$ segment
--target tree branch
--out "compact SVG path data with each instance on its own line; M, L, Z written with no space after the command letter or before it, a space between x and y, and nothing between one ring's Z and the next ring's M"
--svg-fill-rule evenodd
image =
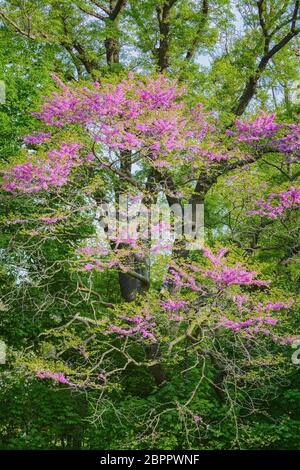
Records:
M292 18L288 21L292 24L289 33L285 35L282 39L269 50L269 45L270 35L267 31L263 16L262 10L263 0L261 0L257 3L259 10L260 23L262 27L264 36L266 38L263 57L261 58L254 74L249 77L244 89L237 103L232 110L233 113L238 116L242 115L256 92L258 81L265 70L270 60L296 36L300 33L300 29L295 27L298 18L299 8L299 0L296 0Z
M113 21L115 20L123 8L125 7L127 0L118 0L116 3L115 7L114 7L109 16L109 18Z
M92 3L98 7L100 9L109 15L111 14L111 9L107 6L105 5L101 2L97 0L92 0Z
M84 7L80 5L78 5L78 9L84 13L90 16L92 16L102 21L104 21L108 18L93 10L89 9Z
M30 39L37 40L35 39L39 39L39 37L31 34L30 29L27 31L22 30L15 21L14 21L2 10L0 10L0 17L11 26L15 29L15 31L24 36ZM42 39L43 38L49 40L49 38L47 34L43 32L41 34Z
M150 280L146 277L140 274L135 271L126 269L127 270L122 271L123 273L128 275L140 281L143 285L148 286L150 285Z
M197 51L198 48L201 42L201 33L208 19L208 13L209 11L208 0L203 0L202 4L201 15L201 20L196 32L196 33L191 45L186 54L186 60L190 61L191 60L192 60Z

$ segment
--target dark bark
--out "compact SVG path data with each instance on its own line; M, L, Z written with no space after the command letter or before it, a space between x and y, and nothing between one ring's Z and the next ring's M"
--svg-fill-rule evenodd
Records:
M124 7L125 7L127 0L116 0L118 1L113 0L112 2L111 0L111 11L109 16L112 21L114 21L118 16Z
M120 272L119 275L119 282L121 295L124 300L128 302L135 301L137 294L138 294L149 289L150 283L150 262L147 257L139 259L134 253L132 256L128 256L127 263L131 268L131 269L137 276L133 277L131 274ZM120 171L130 179L132 178L131 169L132 171L132 156L130 151L123 150L120 155ZM128 184L131 184L125 179L120 176L115 188L116 199L122 195L127 193ZM142 278L138 279L138 275Z
M106 60L109 67L115 64L119 64L120 58L120 43L118 37L107 37L104 43L106 51ZM119 18L120 14L125 6L127 0L111 0L109 14L108 18L115 26L118 31L119 28Z
M256 75L258 76L253 76L249 78L247 83L242 94L239 99L238 103L237 104L233 110L233 113L237 116L241 116L245 111L252 98L253 98L256 92L258 80L259 80L260 76Z
M78 6L79 9L86 14L95 18L105 23L110 22L115 26L117 32L119 28L119 23L120 15L126 4L127 0L111 0L107 6L103 5L96 1L90 1L103 12L101 13L92 7L85 7L81 5ZM107 37L104 42L104 45L106 53L106 61L109 67L115 64L118 64L120 60L120 44L119 40L116 36L114 37Z
M166 372L162 364L158 363L150 367L150 371L154 380L155 383L158 387L162 385L167 379ZM160 356L159 347L159 343L155 343L150 345L145 346L145 350L146 358L150 360L156 359Z
M156 10L159 28L159 35L160 33L159 41L159 45L157 51L157 64L159 72L163 72L168 69L169 65L170 37L170 13L173 6L176 2L176 0L166 0L163 4L156 7Z
M119 272L119 280L120 290L122 297L125 301L130 302L134 301L137 295L137 294L148 291L150 286L150 264L149 259L146 257L140 260L136 259L134 260L134 264L133 266L134 272L138 274L144 278L144 280L138 279L127 273Z
M104 43L106 51L106 60L108 65L111 66L114 64L118 64L120 59L120 45L118 39L111 38L107 38Z
M87 54L82 45L74 41L73 46L74 48L77 52L77 58L83 65L87 73L93 78L95 78L95 70L99 70L99 66L98 62L89 58Z
M168 18L169 10L166 4L165 5L157 7L157 14L159 26L159 31L160 35L158 51L157 50L158 60L158 68L161 73L169 67L169 25Z

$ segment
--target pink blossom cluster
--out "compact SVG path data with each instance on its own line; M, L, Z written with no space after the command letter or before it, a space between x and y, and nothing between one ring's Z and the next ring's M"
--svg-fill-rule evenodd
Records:
M166 300L161 303L162 308L172 313L169 315L168 319L172 321L182 321L186 318L183 316L178 314L177 312L187 306L189 302L188 301L180 300L174 300L170 299Z
M203 252L204 256L210 260L214 267L214 269L208 269L204 270L204 275L219 284L227 286L232 285L246 285L269 286L269 281L260 280L254 279L258 274L254 271L249 271L244 268L239 264L231 267L224 264L224 256L228 250L223 248L219 250L218 254L216 255L213 254L210 249L206 248Z
M161 304L164 309L173 311L177 311L183 308L187 305L188 305L188 302L183 300L175 300L169 299L167 300L162 302Z
M125 273L130 267L126 261L129 255L132 255L134 247L123 246L117 245L109 249L102 245L97 246L88 246L78 249L77 252L79 258L80 268L81 271L89 271L96 270L102 272L108 269L117 268ZM135 250L134 252L140 259L146 254L141 251Z
M246 307L245 308L245 304L249 301L249 296L247 295L235 295L233 298L233 299L236 304L239 311L244 311Z
M175 315L170 315L168 318L170 319L168 320L180 322L186 319L185 318L185 317L181 315L177 314L173 314Z
M267 200L261 199L256 202L256 204L259 208L255 210L249 211L249 214L265 216L270 218L275 219L282 215L287 209L299 208L300 202L300 187L296 187L291 186L289 189L276 194L277 193L272 193L268 196Z
M167 251L171 252L173 245L173 244L163 240L151 245L150 252L153 253L160 253L160 254Z
M213 162L217 162L226 161L234 157L236 157L236 154L228 151L223 150L217 151L201 150L197 153L202 156L206 158L210 161Z
M67 144L69 143L62 142L59 148L49 151L46 160L33 157L23 164L19 164L4 171L3 182L2 188L7 191L20 191L26 193L30 193L37 192L41 190L48 190L52 187L59 187L65 184L70 173L73 168L81 163L78 152L82 145L75 143Z
M245 320L238 321L229 319L225 317L221 318L220 325L224 327L232 330L237 332L241 330L257 332L261 332L261 327L265 324L274 326L278 323L278 319L269 316L265 317L255 317ZM254 327L255 325L255 329L250 330L249 327Z
M56 216L44 216L38 219L39 220L47 224L47 225L51 225L56 223L65 219L65 216L63 215L58 215Z
M256 142L264 139L273 137L283 126L275 123L276 114L271 114L269 115L263 112L254 120L247 120L242 122L241 120L236 120L235 124L236 126L236 131L228 130L227 134L236 136L237 140L245 142L250 143Z
M78 254L81 255L81 254L94 256L97 255L107 255L109 254L109 250L106 248L102 246L86 246L78 250Z
M294 343L296 341L298 342L300 339L300 337L295 335L296 336L289 336L283 337L275 335L273 335L272 338L274 341L282 345L290 345Z
M88 263L84 264L83 269L85 271L90 271L98 268L98 270L103 271L104 269L104 264L97 260L98 262L99 263L94 262L92 265L92 263Z
M269 327L277 325L279 319L269 315L272 312L279 311L283 309L289 309L294 303L292 299L285 302L281 301L274 302L270 301L264 305L261 303L253 306L249 305L245 305L250 300L248 296L237 295L232 298L236 303L239 313L249 317L246 319L229 319L226 317L222 317L218 325L236 332L241 332L250 337L254 334L261 333L272 338L273 340L282 344L289 344L288 338L279 337L271 333Z
M257 311L255 312L266 312L268 313L272 311L279 311L283 309L288 309L295 303L291 298L287 301L278 301L274 302L269 300L265 305L263 303L259 303L253 306L247 304L250 304L250 299L248 295L236 295L232 298L241 314L243 312Z
M298 124L289 124L289 128L290 132L286 135L282 137L278 140L278 147L280 151L286 153L290 153L299 152L300 148L300 122L296 123Z
M72 123L79 123L87 128L95 141L103 144L111 150L118 150L139 151L157 167L163 167L169 164L164 158L170 155L180 161L189 161L200 156L202 151L202 142L212 127L207 121L207 117L203 111L201 104L192 109L185 105L181 98L184 92L176 83L163 76L154 79L150 77L135 78L131 73L128 78L116 85L111 84L101 87L97 84L90 88L84 87L69 87L61 85L61 91L54 93L43 105L41 111L34 114L48 125L59 127ZM214 160L215 156L207 154L208 158Z
M248 271L238 264L233 267L224 266L218 269L210 270L205 270L204 274L211 279L217 283L222 284L226 286L233 285L247 285L268 286L270 281L258 280L254 279L258 274L254 271Z
M174 285L180 287L185 287L190 289L193 291L198 291L198 292L203 290L203 286L198 284L196 279L195 276L194 276L178 266L173 265L175 266L171 267L170 267L166 282Z
M292 344L295 340L299 340L299 337L295 336L278 336L277 334L273 333L270 327L276 326L279 320L277 318L269 317L262 317L254 318L242 321L234 321L227 318L223 317L218 325L236 333L241 333L245 335L249 338L253 338L256 334L262 334L269 337L275 342L282 345L288 345Z
M287 309L291 307L294 303L294 302L291 298L290 300L286 302L280 301L275 302L269 301L264 307L266 311L278 311L283 309Z
M53 125L58 127L74 122L90 124L102 123L113 124L116 119L122 123L122 121L137 119L148 110L153 111L159 110L163 112L171 108L174 110L182 106L178 103L178 99L182 95L183 91L178 88L175 82L171 82L162 76L157 79L153 79L145 76L144 81L136 80L131 74L130 77L116 85L112 84L108 84L103 87L96 83L90 88L75 87L73 88L63 85L61 91L53 93L51 97L43 104L41 111L34 114L47 124Z
M294 303L292 299L289 300L285 302L281 301L274 302L270 301L264 305L260 304L256 305L253 309L256 311L261 313L266 312L267 316L256 316L250 319L242 321L234 321L228 320L226 324L228 327L232 326L233 329L238 329L259 323L266 323L272 325L276 325L279 320L269 316L270 311L279 311L283 309L287 309L291 307ZM247 296L238 296L239 298L241 297L245 298L244 302L249 300Z
M278 124L275 122L276 114L268 114L261 112L259 116L254 120L248 119L243 122L238 119L235 123L235 130L229 130L225 133L229 135L235 136L238 141L246 142L252 144L269 138L269 144L281 152L289 154L294 152L299 158L300 140L300 121L294 125L294 123L286 125ZM280 128L284 130L278 135L276 135Z
M51 133L49 132L38 132L40 133L36 133L29 135L25 136L23 140L25 144L29 145L40 144L41 144L47 141L51 138Z
M59 373L48 371L42 370L40 370L36 372L36 377L42 379L51 379L57 382L68 385L73 385L71 381L70 380L66 378L64 373Z
M133 317L122 315L120 317L122 320L132 325L132 326L128 328L124 328L114 325L110 325L110 327L107 331L106 334L116 333L122 336L129 336L139 334L142 338L150 340L151 342L155 342L156 338L153 333L153 330L156 326L152 319L152 317L149 313L144 315L137 315Z
M115 243L116 247L123 244L128 245L134 248L138 246L139 234L137 233L130 236L129 234L119 235L118 236L114 235L109 236L109 239Z
M97 270L101 272L105 271L106 269L110 269L114 267L119 267L121 270L126 271L126 266L123 266L122 262L119 260L115 258L116 259L105 260L105 261L97 259L95 259L83 265L83 271L86 271Z
M228 251L228 249L226 248L221 248L216 255L212 253L212 251L208 248L204 248L203 253L204 256L207 257L214 266L220 266L225 255Z

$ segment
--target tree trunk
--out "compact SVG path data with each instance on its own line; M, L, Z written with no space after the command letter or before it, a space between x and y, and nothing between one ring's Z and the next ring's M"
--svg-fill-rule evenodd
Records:
M248 81L242 94L236 106L233 110L233 113L237 116L241 116L245 111L249 103L253 97L256 91L259 78L259 76L251 76L248 80Z
M106 51L106 60L108 65L111 66L114 64L118 64L119 63L120 45L118 39L111 38L107 38L104 43Z
M137 295L141 293L149 290L150 280L150 261L148 257L139 260L135 260L133 269L137 273L141 275L148 280L148 283L144 283L137 279L126 273L120 272L119 275L119 282L121 295L123 299L127 302L131 302L135 300Z

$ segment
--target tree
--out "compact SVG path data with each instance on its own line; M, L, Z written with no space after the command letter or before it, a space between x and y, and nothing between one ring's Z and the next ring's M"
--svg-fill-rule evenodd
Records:
M283 299L278 299L278 292L269 290L270 280L260 279L255 269L249 269L233 258L225 258L227 250L223 248L214 253L208 249L190 254L179 245L164 267L165 285L150 291L150 279L138 270L144 259L159 250L171 251L169 245L148 243L148 239L108 231L105 223L108 245L101 239L79 247L80 231L67 246L66 257L53 261L46 271L55 276L57 262L62 266L59 270L74 272L75 291L68 294L70 299L80 291L87 293L87 315L76 313L59 327L59 338L54 328L46 333L54 347L54 355L26 361L28 367L39 380L49 380L76 389L100 390L103 397L116 387L120 376L132 367L149 370L157 386L161 386L168 381L170 356L174 354L175 367L182 367L182 344L186 343L187 362L196 361L195 368L203 370L188 399L180 402L180 412L192 418L195 426L199 424L190 405L198 389L204 382L209 383L220 401L227 400L232 403L231 386L233 379L237 388L241 386L235 374L247 376L244 366L251 345L254 351L250 360L259 359L269 340L279 345L294 342L295 336L280 333L280 318L273 313L292 307L293 301L282 293ZM192 108L184 101L183 92L176 84L163 77L152 78L131 76L119 83L86 87L68 87L57 79L60 90L48 98L36 116L49 126L42 131L26 137L25 142L35 150L25 162L5 168L2 189L9 194L19 194L29 201L40 193L35 208L44 209L46 200L56 200L55 207L49 206L47 213L8 220L8 225L37 225L38 229L29 229L29 236L40 240L41 246L48 245L48 238L56 240L67 228L66 220L76 208L71 196L76 190L78 202L86 200L86 216L95 217L94 210L100 202L108 202L108 188L113 189L112 202L125 190L131 198L145 201L146 210L161 190L170 205L194 194L193 173L204 167L206 174L215 170L220 175L253 161L257 161L270 151L269 146L286 158L289 166L297 148L298 126L287 126L283 134L281 124L275 123L274 116L261 115L256 119L243 122L237 121L235 129L222 136L201 106ZM270 195L268 203L258 202L263 209L253 210L253 214L273 219L273 214L284 217L299 206L298 189L291 188L278 194L280 206L274 205L275 197ZM108 302L94 287L98 275L101 286L103 273L112 269L119 272L121 292L129 304ZM243 394L233 405L252 409ZM67 327L78 324L87 326L74 334ZM29 249L32 267L35 271L37 259ZM57 349L63 352L66 361L57 359ZM127 281L132 278L138 281L140 289ZM122 219L122 207L118 206L118 221ZM99 192L99 181L107 189ZM241 147L231 151L233 142ZM175 188L187 195L174 194ZM44 281L49 285L50 279L47 273ZM126 275L126 290L121 275ZM68 289L74 285L70 277ZM38 150L39 144L48 150ZM162 228L159 222L154 230ZM290 174L296 179L297 171Z
M299 397L289 345L298 340L299 244L299 124L293 113L299 109L285 89L297 76L297 38L298 2L240 2L238 12L229 1L157 1L131 2L1 2L2 42L14 41L15 48L1 57L9 99L1 108L5 124L1 186L0 287L1 337L7 343L8 359L0 386L2 409L7 421L0 431L4 448L99 448L99 441L104 448L266 448L297 447L298 418L296 410ZM205 202L205 245L189 247L198 222L196 204ZM243 106L249 116L236 120L237 108L253 76L257 79ZM120 228L129 211L131 225L117 233L106 214L111 209ZM171 218L161 219L152 208L164 208ZM180 216L188 202L193 209L184 222ZM172 241L174 228L191 230ZM202 53L210 56L210 66L201 66ZM276 47L258 74L258 64ZM152 240L147 232L148 221L152 221ZM14 407L16 413L8 415L7 408ZM36 408L39 398L45 406ZM278 113L267 112L276 106Z

